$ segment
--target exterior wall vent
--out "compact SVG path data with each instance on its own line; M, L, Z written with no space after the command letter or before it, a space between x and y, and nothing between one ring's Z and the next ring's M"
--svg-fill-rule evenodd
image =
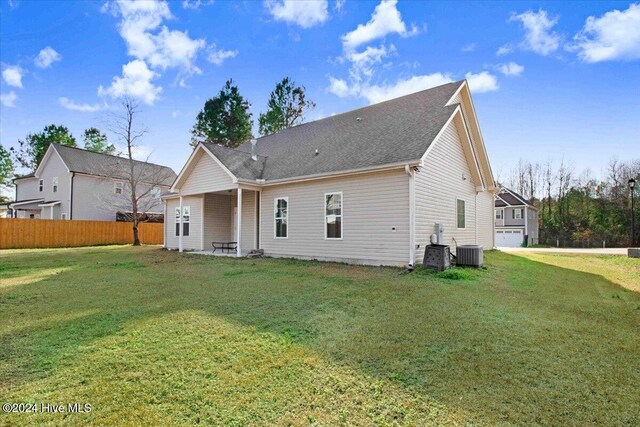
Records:
M456 247L456 264L460 266L483 267L483 250L482 246L478 245L461 245Z

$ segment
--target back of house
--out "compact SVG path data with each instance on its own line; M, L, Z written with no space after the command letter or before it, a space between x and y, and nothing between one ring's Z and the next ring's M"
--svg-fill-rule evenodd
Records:
M497 191L466 80L448 84L298 126L248 142L235 149L204 142L197 146L171 188L172 193L163 197L166 203L165 228L165 246L170 249L189 250L213 250L215 244L226 247L233 254L242 255L259 248L268 256L291 257L376 265L412 265L421 262L425 247L437 230L440 243L450 245L479 244L486 248L494 247L494 195Z

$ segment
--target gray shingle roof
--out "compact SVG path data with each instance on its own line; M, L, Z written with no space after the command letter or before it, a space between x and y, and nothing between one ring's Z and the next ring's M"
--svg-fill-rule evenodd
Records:
M252 160L250 152L248 153L216 144L212 143L204 143L202 144L213 153L236 177L251 180L261 178L264 169L266 157L258 156L256 161Z
M79 148L69 147L54 143L52 144L67 166L70 171L92 175L125 179L130 175L130 168L128 159L121 157L88 151ZM170 167L134 160L135 173L140 174L142 182L162 184L168 186L172 184L176 177L176 173Z
M290 128L275 134L262 137L257 140L257 154L261 156L257 162L250 159L251 146L249 141L234 150L226 149L214 144L205 144L238 178L274 180L358 169L363 169L404 162L419 160L450 117L457 105L445 105L463 82L459 81L440 86L362 108Z
M519 194L509 189L503 189L498 195L500 199L496 199L495 207L499 207L502 206L506 206L507 203L512 206L522 206L526 205L531 206L535 206L531 202ZM501 199L504 201L502 205L497 204Z

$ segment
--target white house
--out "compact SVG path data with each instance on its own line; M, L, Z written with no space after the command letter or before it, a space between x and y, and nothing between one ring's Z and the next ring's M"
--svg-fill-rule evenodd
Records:
M495 203L495 244L499 247L516 247L538 244L539 235L538 210L531 202L519 194L507 188L503 188L496 198Z
M16 193L16 201L9 204L14 217L22 218L116 221L118 213L126 207L132 166L126 158L119 157L61 145L54 143L49 146L35 172L15 179ZM168 191L176 176L175 172L169 167L133 160L133 168L137 191L148 192L148 203L140 203L147 208L145 214L162 214L161 193Z
M424 249L439 223L443 228L441 243L454 246L460 244L479 244L487 248L494 248L494 195L497 191L467 82L459 81L287 129L231 149L216 144L202 143L197 146L171 188L172 194L165 195L165 248L182 250L213 250L212 242L237 244L237 255L244 255L254 249L262 249L267 256L292 257L377 265L411 265L421 262Z

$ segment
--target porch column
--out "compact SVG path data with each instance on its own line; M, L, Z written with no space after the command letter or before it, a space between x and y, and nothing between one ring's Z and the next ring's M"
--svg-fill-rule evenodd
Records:
M237 234L236 238L237 244L237 257L241 256L241 229L242 207L242 188L239 187L237 193Z
M179 239L179 252L183 252L183 196L180 196L179 199L179 231L178 235Z

